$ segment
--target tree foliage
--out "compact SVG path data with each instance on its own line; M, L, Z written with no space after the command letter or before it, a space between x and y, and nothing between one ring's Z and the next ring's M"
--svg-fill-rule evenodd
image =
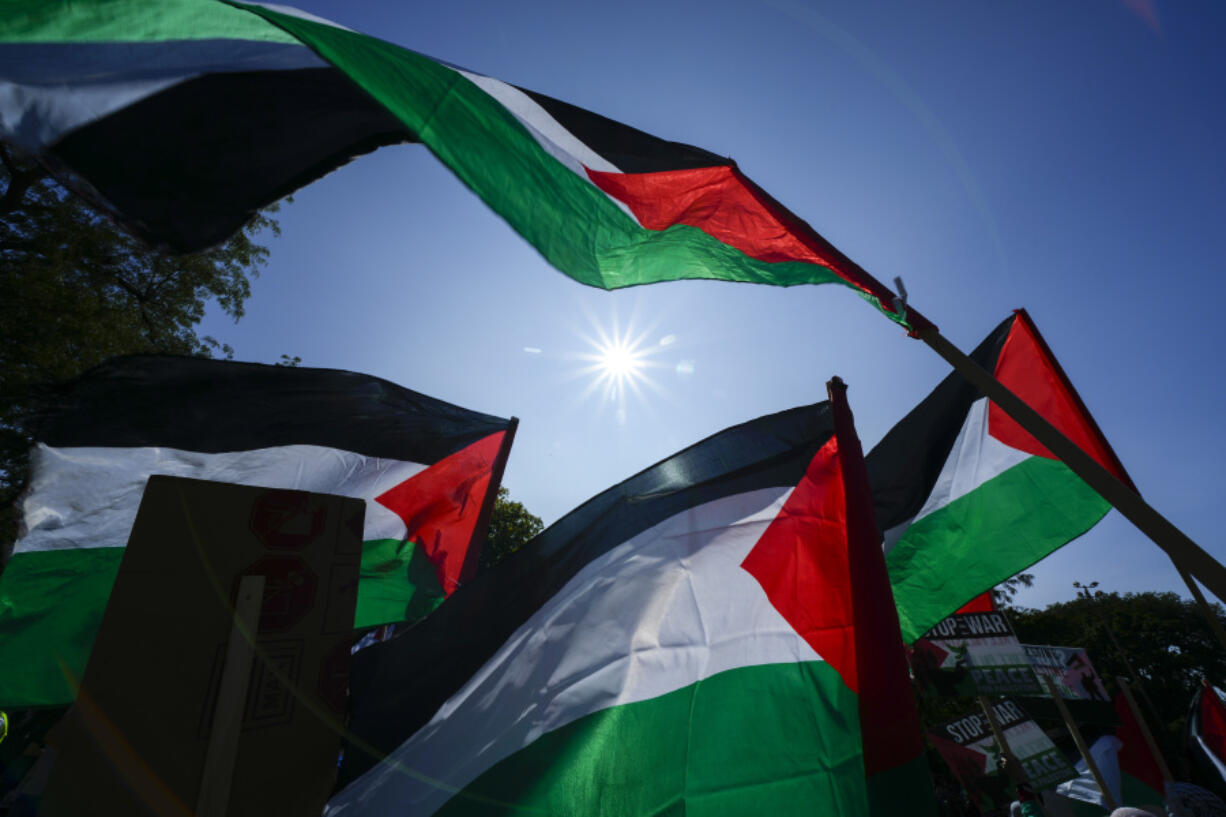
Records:
M198 335L196 329L210 301L237 322L250 292L250 281L267 261L268 249L257 241L264 232L279 233L277 222L267 213L257 215L244 229L222 245L202 253L175 256L145 246L61 186L40 167L22 162L0 143L0 324L0 554L7 552L15 536L15 499L25 480L28 445L27 414L30 391L42 384L70 377L112 356L133 353L165 353L207 355L230 351L212 338Z
M1173 593L1150 592L1121 594L1100 592L1094 596L1051 605L1042 610L1014 610L1009 613L1016 633L1024 643L1085 646L1097 671L1105 679L1130 676L1126 661L1133 666L1167 733L1177 733L1202 676L1220 685L1226 678L1226 656L1196 604ZM1214 604L1214 613L1226 623L1221 606ZM1111 639L1112 632L1122 652Z
M1142 690L1135 690L1143 715L1152 727L1166 757L1174 764L1176 776L1187 776L1180 767L1182 735L1188 707L1202 676L1221 686L1226 677L1226 657L1196 604L1175 594L1152 592L1123 594L1099 592L1096 596L1052 604L1041 610L1007 607L1006 613L1019 640L1024 643L1083 647L1112 694L1118 689L1116 677L1129 677L1128 662L1141 679ZM918 702L923 723L929 728L980 709L977 700L969 697L921 697ZM945 764L930 752L933 773L938 789L948 794L959 788ZM1096 727L1082 724L1082 728L1092 742ZM1221 606L1213 605L1218 618L1226 622Z
M491 567L513 553L543 530L542 520L528 511L522 503L511 500L508 490L504 487L500 487L491 513L487 538L481 557L480 569Z
M1033 587L1034 575L1029 573L1021 572L998 585L991 591L994 601L998 608L1007 609L1016 609L1013 604L1014 600L1021 589Z

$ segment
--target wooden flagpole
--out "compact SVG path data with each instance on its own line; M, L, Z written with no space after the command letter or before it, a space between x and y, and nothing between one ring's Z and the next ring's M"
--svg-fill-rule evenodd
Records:
M826 383L837 450L837 468L843 486L849 586L855 589L851 594L856 676L860 679L857 694L866 781L880 781L879 772L902 767L924 756L924 735L913 693L906 653L874 513L869 480L862 449L846 394L848 386L836 375ZM913 813L935 813L935 795L923 764L925 785L912 778L907 804ZM872 782L869 786L869 808L873 817L880 817L898 810L892 795L882 793L895 787L900 778L893 783Z
M1000 748L1005 761L1008 773L1013 779L1015 784L1027 782L1023 769L1006 740L1002 730L992 710L990 701L983 695L978 695L977 699L982 711L987 719L995 740Z
M1170 556L1177 567L1195 576L1219 599L1226 601L1226 568L1140 497L1137 493L1122 482L975 362L940 334L936 327L925 320L915 322L914 334L1042 444Z
M1110 812L1118 807L1110 790L1107 786L1101 772L1088 747L1079 729L1068 710L1061 694L1049 675L1039 674L1040 678L1046 686L1058 709L1080 753L1103 796L1103 800Z
M1176 562L1175 566L1196 602L1202 614L1206 619L1222 647L1226 651L1226 630L1221 622L1205 598L1194 578Z
M1005 738L1003 731L995 717L992 705L984 695L978 695L977 699L982 711L987 719L994 738L1000 749L1005 762L1006 771L1013 780L1015 787L1028 782L1023 768ZM1043 805L1041 795L1036 793L1040 809L1046 814L1046 809Z

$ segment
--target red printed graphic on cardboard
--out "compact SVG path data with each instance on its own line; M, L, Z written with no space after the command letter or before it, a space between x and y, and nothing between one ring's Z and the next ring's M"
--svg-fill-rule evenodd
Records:
M252 508L249 524L250 531L268 548L282 550L301 550L321 535L326 525L327 508L321 501L300 492L270 490L258 498Z

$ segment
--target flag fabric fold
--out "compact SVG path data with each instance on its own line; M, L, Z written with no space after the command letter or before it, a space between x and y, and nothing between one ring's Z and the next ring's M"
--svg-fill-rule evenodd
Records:
M778 413L726 430L675 455L586 502L494 568L479 575L420 625L357 654L351 676L351 735L342 770L343 788L329 804L328 815L485 813L492 809L628 815L793 813L890 814L874 787L910 782L911 811L922 809L926 770L896 624L880 611L889 594L862 473L858 481L829 403Z
M161 474L360 497L367 502L356 627L365 627L423 617L475 571L477 548L471 548L482 506L497 488L493 481L495 461L505 455L508 421L455 406L374 377L345 371L275 366L172 356L134 356L114 359L43 395L29 489L21 502L22 531L0 583L0 706L39 706L71 703L74 683L84 669L148 476Z
M1120 773L1122 802L1140 804L1162 803L1166 785L1161 768L1150 750L1141 726L1122 692L1117 692L1113 699L1113 705L1121 724L1116 730L1115 737L1122 743L1117 756Z
M201 0L93 0L71 4L17 3L10 7L0 39L0 136L45 164L143 238L184 252L205 248L238 229L254 211L371 149L398 142L421 142L561 272L585 284L610 289L677 279L703 278L784 286L836 282L849 286L900 324L916 327L887 289L744 175L732 160L690 145L667 141L559 100L448 64L284 7Z
M1111 506L971 384L956 373L950 375L875 446L866 459L874 500L904 639L910 643L975 596L1031 565L1088 530L1104 516ZM1132 482L1025 310L1020 310L1000 324L972 353L972 358L1126 484Z
M1226 794L1226 708L1216 688L1203 678L1201 686L1192 700L1185 729L1187 749L1199 782L1204 781L1206 786L1221 795Z
M1118 756L1123 741L1113 735L1105 735L1098 738L1089 748L1090 754L1093 758L1115 803L1123 803L1121 772ZM1094 804L1106 809L1108 802L1084 759L1077 759L1074 768L1078 776L1061 784L1054 789L1056 793L1067 798Z

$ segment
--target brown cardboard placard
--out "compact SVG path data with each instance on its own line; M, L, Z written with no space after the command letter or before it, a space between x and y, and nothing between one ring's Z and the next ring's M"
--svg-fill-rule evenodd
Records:
M363 501L342 497L157 476L150 479L73 709L51 738L58 754L40 814L49 816L90 814L191 815L197 802L228 641L234 625L234 601L242 575L264 575L265 581L227 815L319 815L332 787L340 744L361 549Z

